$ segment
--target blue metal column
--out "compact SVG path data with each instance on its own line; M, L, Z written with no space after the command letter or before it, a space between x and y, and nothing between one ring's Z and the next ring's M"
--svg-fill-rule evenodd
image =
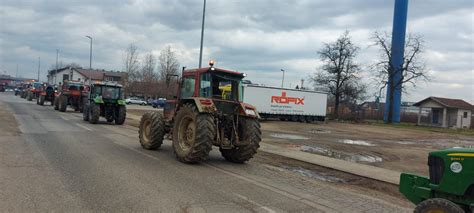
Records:
M402 74L402 68L404 61L404 53L406 30L407 16L408 4L408 0L395 0L394 14L393 23L392 38L391 59L390 59L392 68L394 72L393 80L389 78L389 82L387 84L387 91L385 111L384 115L384 119L387 123L388 120L389 112L391 106L393 107L393 111L391 119L393 123L400 123L400 116L401 94L402 90L400 85L394 88L393 102L390 101L390 84L392 80L396 84L401 80Z

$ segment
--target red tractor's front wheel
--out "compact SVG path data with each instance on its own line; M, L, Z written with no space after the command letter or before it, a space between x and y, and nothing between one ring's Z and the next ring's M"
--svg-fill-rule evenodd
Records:
M186 104L180 108L176 115L173 130L173 144L172 142L173 149L178 160L185 163L195 163L207 159L209 153L212 148L213 141L216 135L216 129L212 115L204 113L199 113L194 105Z
M139 140L141 145L144 149L153 150L158 149L162 145L164 137L165 131L165 124L164 119L161 113L157 112L146 112L142 117L140 121L139 132Z

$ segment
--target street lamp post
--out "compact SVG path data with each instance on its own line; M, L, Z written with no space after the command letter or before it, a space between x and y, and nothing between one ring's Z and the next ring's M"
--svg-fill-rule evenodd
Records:
M40 80L40 57L38 57L38 66L37 79L39 83Z
M93 38L90 36L85 36L90 39L90 56L89 71L89 85L91 85L92 69L92 65L91 67L92 61L92 42Z
M285 70L284 69L281 69L282 73L282 81L281 88L285 87L284 86L284 84Z
M203 44L204 34L205 18L206 4L206 0L204 0L203 13L202 21L201 38L200 49L199 64L199 68L203 67L202 66L202 60Z
M56 49L56 67L54 77L54 85L56 85L56 81L58 68L58 63L59 49Z

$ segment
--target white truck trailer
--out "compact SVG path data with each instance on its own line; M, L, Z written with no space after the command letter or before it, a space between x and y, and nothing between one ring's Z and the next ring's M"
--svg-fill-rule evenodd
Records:
M292 89L272 87L249 84L243 86L243 102L250 104L256 107L262 119L275 118L282 120L300 121L301 122L324 121L326 115L327 101L327 93L314 91Z

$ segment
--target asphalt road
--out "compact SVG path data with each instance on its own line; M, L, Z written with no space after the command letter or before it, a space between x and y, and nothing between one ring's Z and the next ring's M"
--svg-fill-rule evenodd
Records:
M302 179L254 161L242 165L229 163L219 156L218 151L212 151L210 159L204 163L189 165L178 162L174 157L169 141L158 151L146 151L139 147L137 129L127 125L119 126L107 124L104 120L101 124L93 125L82 121L82 114L71 111L61 113L48 106L40 106L14 96L9 93L0 93L0 211L14 212L37 211L101 211L114 212L118 211L137 212L149 211L158 212L381 212L398 212L406 210L379 199L331 186L321 182Z

